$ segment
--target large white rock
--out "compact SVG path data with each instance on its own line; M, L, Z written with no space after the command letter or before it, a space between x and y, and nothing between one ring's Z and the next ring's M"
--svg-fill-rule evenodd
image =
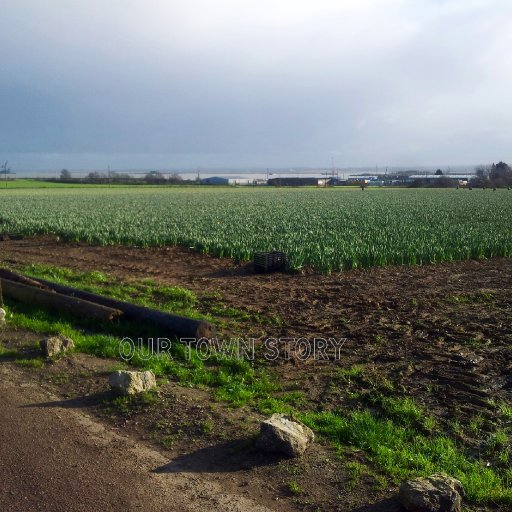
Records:
M109 383L113 390L124 395L131 395L150 390L156 387L156 379L154 374L150 371L139 372L137 371L116 371L109 376Z
M406 481L401 484L399 491L399 499L402 505L410 512L460 512L461 508L462 498L465 493L461 482L453 478L440 474L434 474L428 477L421 477Z
M41 348L44 354L48 357L52 357L65 352L69 350L74 348L74 344L73 340L67 337L60 335L44 339L40 343Z
M295 421L283 414L274 414L269 418L261 423L261 428L259 437L257 441L257 447L263 451L282 453L290 457L296 457L302 455L310 444L314 439L314 435L311 429L302 423Z

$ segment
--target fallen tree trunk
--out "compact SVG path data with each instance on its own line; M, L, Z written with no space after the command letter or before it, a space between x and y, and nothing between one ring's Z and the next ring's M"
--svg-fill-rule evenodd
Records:
M4 297L9 297L24 303L37 306L60 313L65 313L101 321L111 321L122 316L123 312L118 309L88 301L80 298L58 293L13 281L1 277L0 281Z
M196 339L197 340L205 338L210 340L216 336L215 327L207 321L194 319L163 312L96 294L84 291L71 287L54 283L41 279L36 279L37 282L54 290L60 294L78 298L122 311L124 319L147 323L163 330L162 337L170 335L174 335L180 338Z
M49 291L53 291L51 289L35 280L23 275L14 272L7 269L0 269L0 277L14 282L18 282L29 286L33 286L41 289L45 289Z

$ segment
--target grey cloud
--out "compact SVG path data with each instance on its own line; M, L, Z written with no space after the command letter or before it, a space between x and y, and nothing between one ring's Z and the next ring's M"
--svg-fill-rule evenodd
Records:
M128 162L131 154L146 155L148 167L167 159L170 165L280 166L293 165L328 165L333 154L339 165L438 165L510 159L512 99L508 92L512 59L506 49L511 43L506 28L512 17L512 7L505 1L366 0L359 2L284 0L280 3L247 1L135 2L64 1L6 0L2 8L3 31L0 55L3 71L0 77L0 153L33 155L18 159L35 167L52 165L52 153L66 154L70 161L93 163L96 153L99 166L107 159ZM65 157L54 157L57 166Z

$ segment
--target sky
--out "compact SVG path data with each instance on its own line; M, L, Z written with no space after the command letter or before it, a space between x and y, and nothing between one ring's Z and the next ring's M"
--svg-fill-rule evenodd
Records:
M512 161L512 2L508 0L281 0L0 0L0 159L15 169L101 169L110 165L113 169L223 167L228 168L316 166L360 167L369 166L439 166Z

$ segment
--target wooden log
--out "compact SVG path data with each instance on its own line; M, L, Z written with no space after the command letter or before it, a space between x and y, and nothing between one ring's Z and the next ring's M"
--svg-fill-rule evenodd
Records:
M21 283L29 286L33 286L38 288L45 289L52 291L54 291L50 288L35 280L7 269L0 269L0 277L8 280Z
M156 310L84 291L38 278L36 281L55 290L57 293L81 299L117 309L123 312L123 319L131 320L150 324L163 330L162 336L174 335L180 338L196 339L197 340L205 338L209 340L213 339L216 335L215 327L209 322L202 320L193 319Z
M65 295L31 286L2 278L0 280L4 297L9 297L26 304L36 305L55 312L68 314L92 319L100 321L111 321L119 317L123 314L121 310L98 304L76 297Z

